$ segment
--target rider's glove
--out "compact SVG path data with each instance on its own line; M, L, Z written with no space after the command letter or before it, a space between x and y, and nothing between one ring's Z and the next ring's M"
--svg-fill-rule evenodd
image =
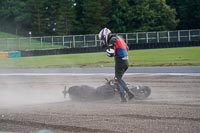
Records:
M114 55L114 49L110 48L108 48L107 50L106 48L106 53L108 57L113 57Z

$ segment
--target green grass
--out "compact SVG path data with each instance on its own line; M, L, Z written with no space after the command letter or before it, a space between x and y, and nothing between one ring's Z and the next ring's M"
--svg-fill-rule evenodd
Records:
M0 67L13 68L13 67L20 68L36 68L57 67L95 67L112 66L114 65L113 60L113 58L108 58L104 52L100 52L98 53L94 53L74 54L59 55L43 56L28 57L14 58L0 58ZM162 49L140 50L130 50L129 53L129 65L132 66L200 66L200 47L186 47L182 48L168 48Z
M1 32L0 33L0 51L7 51L24 50L30 50L45 49L50 48L48 49L55 48L63 48L67 46L62 46L62 44L56 45L54 44L53 46L52 44L48 42L43 42L41 45L41 41L39 37L37 38L33 37L30 39L29 37L25 37L19 36L12 34Z
M2 32L0 32L0 38L15 38L20 36L18 36L13 34Z
M184 66L189 65L187 66L193 65L191 66L196 66L200 65L200 47L186 47L182 48L169 48L161 49L143 50L139 50L132 53L130 59L131 64L129 65L136 66Z

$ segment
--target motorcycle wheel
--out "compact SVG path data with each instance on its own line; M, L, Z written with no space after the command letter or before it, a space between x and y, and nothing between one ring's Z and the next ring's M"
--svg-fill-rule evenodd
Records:
M150 96L151 92L151 91L150 87L146 86L133 86L135 87L131 87L130 89L134 94L135 97L133 98L141 100L146 98Z

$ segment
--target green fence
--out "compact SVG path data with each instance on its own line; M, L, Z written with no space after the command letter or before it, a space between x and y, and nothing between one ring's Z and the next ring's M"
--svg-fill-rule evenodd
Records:
M58 36L53 36L33 37L28 37L8 38L0 38L0 51L6 51L25 50L49 49L70 48L76 48L95 47L100 46L100 42L98 38L97 34L91 34L89 35L78 35ZM140 45L141 44L147 43L152 43L181 42L196 41L200 41L200 29L197 29L193 30L186 30L170 31L150 32L145 32L125 33L117 33L122 36L123 36L125 40L129 45L136 44Z

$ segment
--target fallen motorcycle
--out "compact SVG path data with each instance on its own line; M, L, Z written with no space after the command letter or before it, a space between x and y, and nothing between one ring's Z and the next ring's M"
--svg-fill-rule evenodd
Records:
M114 80L110 80L106 79L106 83L103 85L96 88L87 85L73 86L72 86L67 89L66 85L63 92L64 96L65 97L67 93L68 94L71 100L76 101L83 101L96 100L100 100L111 99L118 95L117 86L115 81ZM134 95L134 99L142 100L145 99L150 96L151 92L151 91L150 87L146 86L138 85L135 86L127 84L127 85L130 90Z

